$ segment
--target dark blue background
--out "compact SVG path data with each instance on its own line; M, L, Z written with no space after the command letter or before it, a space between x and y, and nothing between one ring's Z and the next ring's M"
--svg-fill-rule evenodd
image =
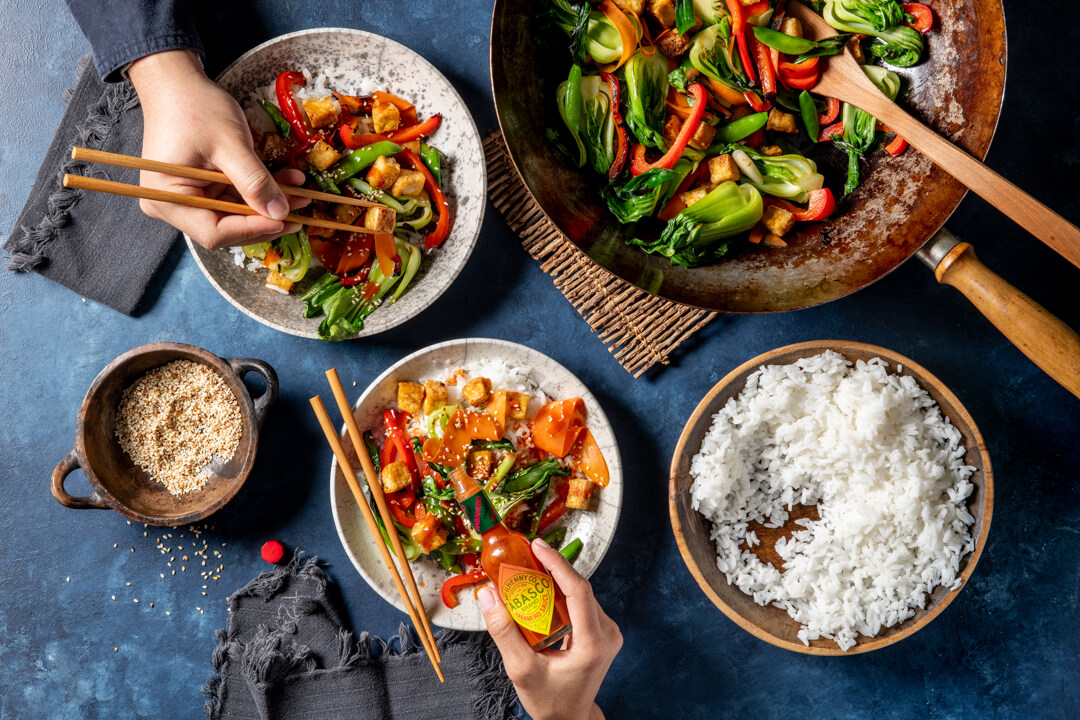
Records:
M592 387L615 424L627 475L619 534L593 581L602 604L621 626L627 641L598 697L609 717L754 718L800 717L977 718L1080 718L1080 617L1079 401L1042 374L953 290L939 285L915 259L869 289L827 306L785 315L722 318L689 342L670 367L635 382L622 370L526 254L495 211L490 210L470 265L441 302L400 329L360 342L332 346L275 333L242 315L215 292L179 243L159 281L152 309L134 320L87 301L36 276L0 276L0 717L197 717L216 629L226 624L225 596L266 567L257 554L262 541L274 536L328 560L355 627L389 637L405 617L376 596L352 569L333 531L328 488L329 455L306 400L327 391L322 372L333 365L357 392L392 361L428 343L464 336L492 336L525 343L558 359ZM737 363L782 344L826 337L878 343L913 357L946 382L967 406L987 440L997 479L994 519L987 548L969 586L941 616L914 637L870 655L828 659L797 655L765 644L736 627L709 603L684 567L670 531L666 500L667 468L679 430L704 392ZM65 510L49 496L48 474L70 447L76 411L89 382L110 359L133 346L160 340L191 342L221 355L264 357L280 374L282 395L268 418L254 474L205 536L224 555L222 579L203 592L192 562L174 578L153 543L160 532L129 525L117 513ZM1009 88L989 164L1073 220L1080 221L1080 151L1075 51L1080 39L1072 2L1009 0ZM495 125L486 60L491 6L486 2L293 2L221 3L206 9L202 22L212 75L243 50L281 33L320 26L354 26L390 36L413 48L443 70L469 103L482 133ZM12 227L63 110L61 91L73 84L76 59L89 49L60 0L0 0L0 230ZM976 246L983 260L1074 327L1080 327L1079 272L977 198L966 199L948 225Z

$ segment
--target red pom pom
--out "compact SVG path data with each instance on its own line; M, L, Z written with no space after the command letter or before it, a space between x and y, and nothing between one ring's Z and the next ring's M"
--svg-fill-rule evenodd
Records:
M284 549L281 543L276 540L269 540L261 547L261 556L267 563L277 563L284 557Z

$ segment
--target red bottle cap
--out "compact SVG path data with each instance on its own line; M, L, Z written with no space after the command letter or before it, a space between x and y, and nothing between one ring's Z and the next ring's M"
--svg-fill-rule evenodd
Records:
M284 549L281 543L276 540L269 540L261 547L261 556L267 563L277 563L284 557Z

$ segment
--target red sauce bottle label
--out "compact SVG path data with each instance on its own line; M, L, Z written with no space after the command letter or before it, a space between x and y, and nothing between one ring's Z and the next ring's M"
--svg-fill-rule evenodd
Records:
M458 502L473 529L479 534L483 534L500 522L499 516L485 492L478 492L473 495Z
M551 577L543 572L503 563L499 568L498 589L501 597L511 616L520 626L544 636L550 633L555 601L554 585Z

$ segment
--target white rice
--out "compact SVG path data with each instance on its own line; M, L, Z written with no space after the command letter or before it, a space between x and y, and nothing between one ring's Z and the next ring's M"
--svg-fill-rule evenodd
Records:
M859 634L870 637L913 616L936 587L958 588L960 560L974 549L970 529L974 520L964 502L974 489L969 480L975 469L965 464L961 435L913 378L887 373L887 363L880 359L852 364L832 351L791 364L765 366L750 376L743 391L718 413L691 464L693 507L712 521L718 567L734 585L763 605L773 603L802 625L798 637L805 643L820 637L831 638L845 651L854 645ZM745 549L760 544L749 523L779 528L788 520L788 509L797 504L817 506L821 519L796 521L803 527L774 545L785 567L782 572Z

